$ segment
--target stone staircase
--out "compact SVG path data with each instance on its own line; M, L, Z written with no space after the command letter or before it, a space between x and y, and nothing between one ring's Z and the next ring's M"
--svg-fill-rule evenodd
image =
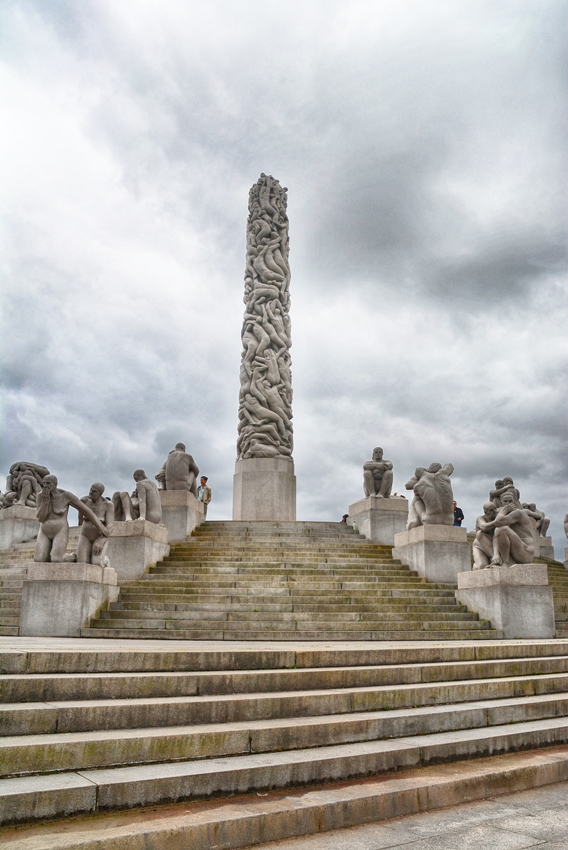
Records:
M49 639L4 638L0 644L0 824L0 845L11 850L163 848L231 848L388 817L459 800L471 799L568 778L568 641L470 641L403 644L242 643L124 642ZM8 824L26 824L40 819L56 819L42 826L12 828ZM434 764L459 762L445 773ZM534 748L546 748L534 753L513 755Z
M555 613L556 635L557 638L568 638L568 571L562 563L551 559L538 557L534 562L546 563L548 570L548 580L553 592L553 596Z
M19 634L20 614L23 582L29 565L33 563L35 548L35 540L17 544L10 549L0 551L0 636L13 636ZM68 554L76 549L79 535L79 527L71 527L67 550Z
M489 639L503 636L456 601L453 587L425 582L392 557L392 547L373 545L351 528L340 523L278 522L209 522L197 528L189 541L173 545L170 555L139 580L121 585L119 600L82 631L84 637L235 640L350 640Z

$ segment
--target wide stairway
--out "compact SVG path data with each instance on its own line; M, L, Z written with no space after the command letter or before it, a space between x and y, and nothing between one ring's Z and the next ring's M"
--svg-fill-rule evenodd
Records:
M473 641L402 644L208 644L90 641L2 638L0 644L0 729L0 824L0 845L15 850L44 850L62 847L113 850L240 847L275 838L318 831L568 779L568 641ZM57 819L31 828L24 824L46 818Z
M140 579L121 586L119 600L82 631L83 636L110 637L233 640L360 640L479 639L500 638L501 634L465 607L456 603L453 587L424 582L392 556L391 547L372 544L351 528L340 523L310 522L209 522L197 528L189 541L173 545L170 555Z

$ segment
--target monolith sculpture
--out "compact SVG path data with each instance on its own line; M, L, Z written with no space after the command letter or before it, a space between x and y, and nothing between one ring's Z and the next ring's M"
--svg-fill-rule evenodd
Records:
M233 520L272 520L295 521L296 486L292 453L293 448L291 371L290 366L290 270L288 261L289 245L286 189L273 177L262 174L249 192L249 213L246 238L245 309L242 331L243 348L241 361L238 436L233 498Z

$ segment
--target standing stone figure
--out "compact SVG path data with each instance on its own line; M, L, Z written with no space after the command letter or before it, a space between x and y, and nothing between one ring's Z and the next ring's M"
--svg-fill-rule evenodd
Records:
M249 192L249 215L247 225L247 239L244 301L245 309L242 331L242 357L241 362L237 459L291 457L293 447L291 370L289 350L291 346L289 310L290 304L289 288L290 272L288 261L289 245L286 189L273 177L262 174Z
M24 506L37 507L37 496L41 491L44 478L51 473L46 467L29 462L20 462L12 463L6 483L6 492L2 497L2 507L9 507L16 504Z
M99 529L90 521L79 515L79 521L81 528L76 557L78 562L105 565L106 551L108 544L108 538L100 534ZM105 486L99 482L94 482L91 487L88 495L80 500L96 515L110 534L112 530L114 518L114 507L112 501L103 497Z
M375 496L382 498L389 498L392 492L393 476L393 465L391 461L383 460L383 449L379 447L374 448L371 461L364 463L363 467L364 473L364 492L366 497Z
M187 490L191 492L197 497L197 487L196 482L199 470L192 456L186 452L186 446L181 442L176 444L175 449L170 452L160 471L156 474L155 478L164 490Z
M92 524L100 536L105 538L109 536L109 530L101 521L91 508L72 493L57 488L58 482L56 476L49 474L44 477L42 489L37 496L37 518L40 522L40 528L37 539L34 560L38 562L60 562L64 560L69 535L68 510L70 506L74 507L88 522Z
M432 463L428 469L420 467L415 470L415 475L406 483L405 488L414 492L414 497L409 509L407 528L409 530L418 526L432 524L453 526L453 495L450 477L454 469L453 465L449 463L443 466L439 463Z
M160 496L157 485L148 479L144 470L138 469L132 474L137 486L130 496L126 491L118 491L113 494L112 500L114 508L114 518L118 521L133 521L139 518L158 525L162 517L162 510Z

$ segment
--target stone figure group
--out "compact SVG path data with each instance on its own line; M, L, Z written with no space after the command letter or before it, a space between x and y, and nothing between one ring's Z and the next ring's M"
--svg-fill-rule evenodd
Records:
M282 188L275 178L263 174L249 192L249 216L247 226L247 241L244 302L245 311L242 329L242 347L237 452L238 458L269 457L291 457L293 446L291 364L290 354L291 336L289 313L290 299L289 293L290 273L288 261L289 245L286 188Z
M476 519L476 535L473 547L474 569L483 569L494 566L530 563L534 557L539 537L546 534L550 521L543 512L538 510L535 503L521 503L519 490L515 486L511 476L495 481L495 487L489 492L489 501L483 505L483 514Z
M432 462L428 468L417 467L414 475L405 485L405 489L413 491L414 495L409 510L407 526L407 530L424 525L440 525L453 526L454 521L453 492L450 477L454 470L453 464L448 463L443 466L437 462Z
M130 522L139 519L159 525L162 518L162 505L158 485L149 479L143 469L136 470L133 475L135 487L132 492L116 491L110 499L104 496L105 488L101 482L93 482L87 496L80 499L69 491L59 489L57 479L45 466L28 462L17 462L10 467L5 494L1 495L1 508L17 505L35 508L40 525L34 558L38 562L53 562L66 560L105 565L109 562L106 556L107 543L115 522ZM188 490L198 499L197 479L199 468L183 443L177 443L155 477L162 490ZM66 555L69 534L68 511L70 506L77 509L81 528L77 551L74 555ZM199 497L205 507L211 500L211 488L207 486L207 478L202 476Z

